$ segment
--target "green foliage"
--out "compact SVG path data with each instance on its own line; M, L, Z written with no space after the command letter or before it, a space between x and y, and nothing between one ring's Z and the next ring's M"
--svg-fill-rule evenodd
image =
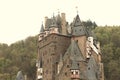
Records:
M88 20L86 21L82 21L82 24L88 29L94 29L98 26L97 25L96 23L91 21L92 20Z
M36 68L35 64L36 64L37 46L37 39L38 37L36 36L34 37L29 37L23 41L24 40L20 41L19 41L15 43L14 43L9 46L6 44L0 44L0 80L15 80L17 73L20 70L22 70L24 74L28 76L28 80L34 80L35 78Z
M119 77L120 71L120 67L119 69L120 65L120 27L110 27L106 26L108 27L97 27L94 31L96 34L98 41L100 41L101 45L102 56L102 60L104 64L104 70L105 76L105 80L120 80L120 75Z

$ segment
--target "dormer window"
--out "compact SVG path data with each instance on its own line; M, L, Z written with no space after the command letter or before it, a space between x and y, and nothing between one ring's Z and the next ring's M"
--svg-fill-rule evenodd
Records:
M77 79L80 78L79 71L80 70L71 70L71 78Z
M75 74L78 75L78 71L76 71Z

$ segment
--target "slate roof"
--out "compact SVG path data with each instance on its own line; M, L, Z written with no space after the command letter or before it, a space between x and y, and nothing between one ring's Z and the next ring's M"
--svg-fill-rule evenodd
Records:
M73 25L73 26L77 27L75 26L82 26L82 25L79 15L77 14L78 15L74 18Z
M71 68L69 69L74 70L79 70L79 67L76 61L74 59L72 62Z
M86 30L84 26L83 26L81 21L79 15L77 15L74 20L72 24L72 35L75 36L79 36L86 35Z
M44 32L44 28L43 23L41 26L40 33L43 33Z
M72 60L79 61L84 61L84 59L80 49L79 48L79 47L76 41L72 40L70 45L65 54L64 55L63 59L65 59L69 57L71 61Z
M98 67L96 62L93 56L91 56L89 60L87 69L86 74L86 75L88 79L89 80L98 80L97 77Z

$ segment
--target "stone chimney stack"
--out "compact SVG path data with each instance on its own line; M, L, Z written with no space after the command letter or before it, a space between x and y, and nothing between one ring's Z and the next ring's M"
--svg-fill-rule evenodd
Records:
M65 13L61 13L62 25L62 34L65 35L67 34L67 30L66 23L66 18Z
M44 26L45 24L44 28L46 29L47 25L46 27L46 22L48 18L46 15L45 20Z

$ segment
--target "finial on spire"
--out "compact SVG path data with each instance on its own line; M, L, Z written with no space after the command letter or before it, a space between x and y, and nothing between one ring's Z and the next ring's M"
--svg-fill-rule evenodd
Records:
M78 6L76 6L76 9L78 15Z
M60 14L59 8L58 10L58 14Z
M54 16L54 11L53 13L53 18Z

